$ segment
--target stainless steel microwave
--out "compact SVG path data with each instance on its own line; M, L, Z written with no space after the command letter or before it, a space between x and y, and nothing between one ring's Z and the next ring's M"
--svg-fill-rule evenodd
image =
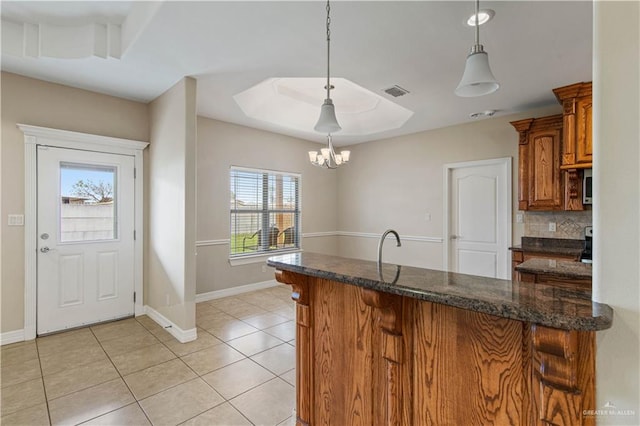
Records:
M584 169L583 186L583 204L591 205L593 200L592 189L592 169Z

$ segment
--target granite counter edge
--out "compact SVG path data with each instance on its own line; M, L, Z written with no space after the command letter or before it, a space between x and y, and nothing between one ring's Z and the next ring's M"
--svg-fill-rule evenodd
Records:
M613 317L613 310L607 305L591 302L597 308L598 314L590 317L570 316L572 315L545 313L517 307L503 303L493 302L455 295L450 295L425 291L420 291L383 282L357 277L339 274L329 271L314 269L302 266L268 260L266 264L277 269L344 283L387 293L445 305L472 311L525 322L533 323L558 329L584 331L597 331L611 328Z

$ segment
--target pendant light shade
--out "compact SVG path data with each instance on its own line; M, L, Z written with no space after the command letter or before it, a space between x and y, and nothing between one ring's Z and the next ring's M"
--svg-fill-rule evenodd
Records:
M456 95L462 97L474 97L489 94L495 92L500 86L493 74L490 68L487 52L481 51L471 53L467 56L465 68L461 81L455 90Z
M327 0L326 9L327 14L326 21L327 60L327 82L325 87L326 93L326 97L321 107L320 116L317 123L314 128L315 131L328 134L334 133L339 131L342 129L337 120L333 103L329 92L334 88L331 84L330 79L330 28L331 19L330 18L330 2Z
M331 99L325 99L325 101L321 107L321 113L318 121L313 130L324 133L333 133L342 129L337 120L335 112L335 108Z
M475 0L475 43L466 59L465 68L461 81L454 92L457 96L464 97L474 97L481 96L495 92L500 86L493 74L489 65L488 55L484 50L484 46L480 44L479 29L480 25L479 20L479 0Z

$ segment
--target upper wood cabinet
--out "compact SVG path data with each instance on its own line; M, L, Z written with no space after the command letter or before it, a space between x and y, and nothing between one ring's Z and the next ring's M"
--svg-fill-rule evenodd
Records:
M563 121L563 115L555 115L553 116L515 121L511 123L519 133L519 179L518 183L519 195L519 210L564 210L564 187L561 177L560 170Z
M563 141L561 169L569 169L592 168L592 82L582 82L554 89L553 91L559 101L563 107L564 131Z

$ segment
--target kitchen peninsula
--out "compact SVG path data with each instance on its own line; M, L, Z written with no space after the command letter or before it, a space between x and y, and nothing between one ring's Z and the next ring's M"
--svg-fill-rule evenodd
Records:
M267 262L275 268L277 281L292 286L292 297L297 303L296 365L297 369L297 424L406 425L512 424L516 425L569 424L592 424L596 421L582 412L595 409L595 331L611 327L613 312L609 306L592 302L589 291L540 284L534 286L510 281L403 266L317 254L308 252L272 257Z

